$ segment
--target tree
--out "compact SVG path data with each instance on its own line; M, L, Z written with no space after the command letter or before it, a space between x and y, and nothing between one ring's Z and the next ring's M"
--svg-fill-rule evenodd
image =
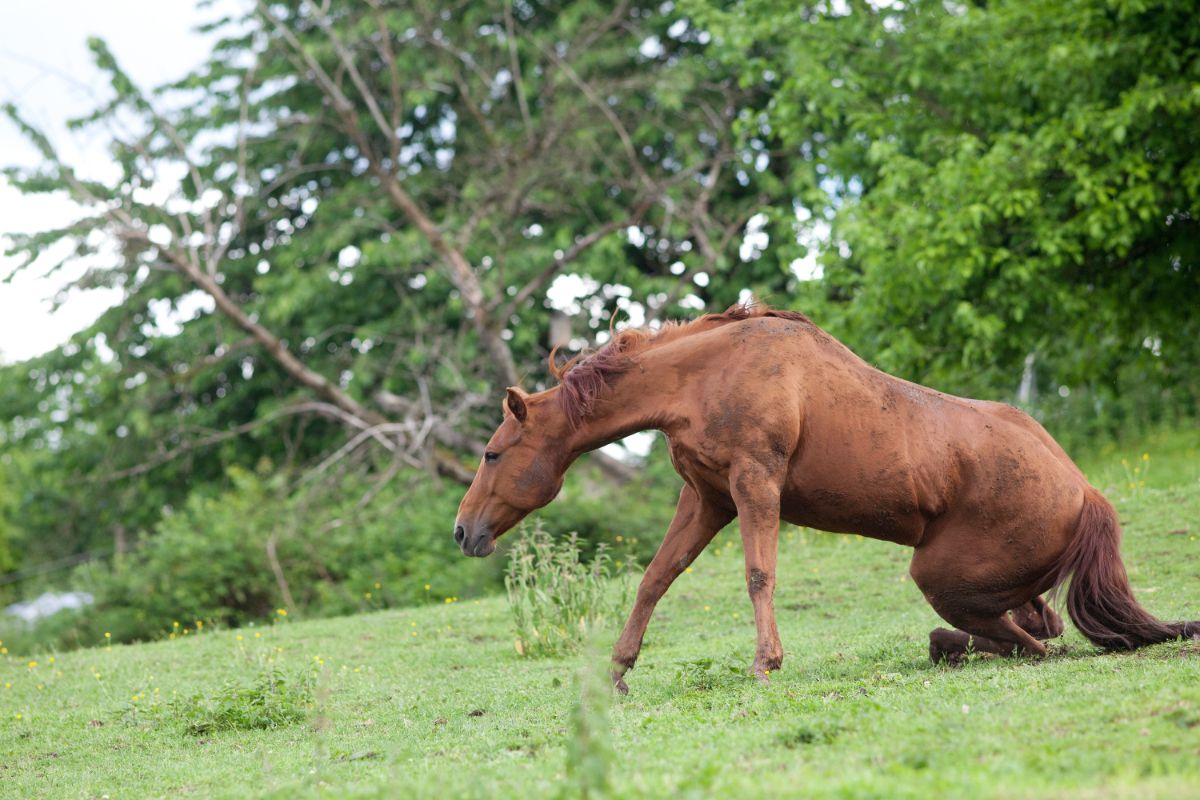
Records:
M122 174L107 182L82 174L12 107L7 113L41 150L41 167L6 171L12 184L28 192L66 192L85 212L71 226L18 239L15 250L32 261L60 242L95 264L80 285L122 288L125 299L64 349L8 370L0 404L15 421L5 429L4 449L36 454L45 470L30 489L60 486L38 506L48 520L31 523L31 542L55 519L76 533L55 538L56 546L75 551L152 525L164 508L225 481L226 466L269 460L284 469L320 469L378 443L396 469L427 468L459 481L469 479L480 432L491 426L498 387L544 381L550 316L545 291L568 269L586 276L570 343L575 349L603 336L610 316L636 296L650 316L730 300L735 283L708 279L738 274L740 284L782 286L788 277L777 265L743 261L737 253L748 220L771 204L782 184L736 140L736 112L749 101L730 70L708 56L707 36L667 6L645 3L461 3L451 7L408 3L292 2L255 5L244 17L216 22L223 37L205 68L175 85L150 93L134 85L102 42L90 43L98 63L111 77L113 100L76 124L107 130Z
M953 390L1011 398L1027 356L1034 353L1045 383L1117 393L1167 389L1196 401L1193 378L1200 356L1200 324L1192 310L1200 305L1200 157L1194 145L1200 71L1200 36L1193 2L1148 3L1095 0L798 4L751 0L730 7L712 2L698 14L706 28L720 32L728 63L745 65L744 83L763 88L757 114L789 153L790 185L818 221L832 225L823 257L826 306L819 315L835 330L884 368Z

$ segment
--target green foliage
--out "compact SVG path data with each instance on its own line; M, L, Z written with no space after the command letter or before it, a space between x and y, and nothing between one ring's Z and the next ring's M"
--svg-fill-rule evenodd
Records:
M521 656L544 657L576 652L593 632L613 623L623 611L628 594L628 571L616 570L621 591L614 593L610 578L614 577L613 561L604 542L598 545L590 563L581 561L579 537L575 532L556 542L540 523L523 526L509 553L504 583L516 633L515 648Z
M648 562L655 552L673 516L679 493L680 480L671 463L664 439L658 438L636 479L616 486L581 463L568 472L564 487L553 503L534 516L556 535L572 531L578 533L583 554L590 557L598 543L606 543L622 555L627 554L641 563Z
M688 689L698 691L709 691L746 681L750 674L744 664L731 657L720 659L704 657L685 661L679 665L676 675L679 682Z
M166 515L155 531L123 556L79 568L69 583L94 593L96 604L79 612L64 612L12 638L26 651L36 643L65 647L102 643L106 632L116 641L147 640L181 633L174 623L193 628L196 620L228 628L280 618L280 609L294 616L325 616L466 597L498 586L500 564L463 559L457 551L445 521L452 518L462 490L438 482L421 473L400 475L381 487L374 478L353 472L332 483L291 487L264 464L260 473L230 469L230 488L212 497L195 491L183 507ZM420 505L409 501L415 492L424 498ZM371 493L374 502L362 502Z
M208 620L217 624L234 625L263 617L282 605L268 569L265 544L279 529L279 497L257 476L239 469L230 470L231 489L211 498L198 493L189 497L183 509L166 516L152 535L132 557L115 560L99 595L99 614L106 615L111 608L116 619L127 618L140 624L137 631L120 631L121 639L143 638L167 629L170 620Z
M310 671L286 672L275 666L265 666L247 680L232 680L211 691L203 691L174 702L171 709L172 717L182 723L186 733L196 736L232 730L270 730L303 721L312 711L314 677Z
M951 392L1011 400L1030 356L1035 394L1027 405L1072 451L1200 419L1200 156L1193 142L1200 103L1200 41L1193 3L1092 0L796 4L775 0L529 4L486 0L444 11L418 4L279 0L212 23L219 40L206 64L171 87L137 87L102 41L88 43L110 91L71 126L106 132L116 166L106 182L80 178L46 135L10 104L2 112L40 152L39 163L5 169L7 183L28 194L57 193L81 204L80 217L60 228L12 237L18 273L40 257L50 270L87 265L73 289L115 289L121 300L65 346L22 364L0 366L0 573L28 574L71 558L95 559L70 581L97 594L98 607L19 634L24 641L71 644L158 637L177 617L237 626L275 613L331 614L471 595L500 584L494 567L466 565L446 535L460 488L428 477L422 466L462 478L495 421L498 390L520 377L531 390L549 385L550 279L562 273L581 277L568 314L568 350L600 342L614 316L639 310L669 318L726 305L749 289L768 302L801 308L879 367ZM644 475L618 493L592 476L571 476L548 527L579 532L581 551L613 541L646 558L666 524L676 480L660 447ZM354 465L327 485L301 480L337 452ZM797 282L789 266L817 248L824 277ZM68 582L49 571L20 585L21 594ZM361 455L382 441L390 456Z
M609 714L613 696L609 675L603 667L608 664L607 656L598 646L599 638L593 635L590 640L576 678L577 700L570 710L570 732L566 745L566 769L569 782L563 793L563 797L602 798L612 796L610 772L614 761Z
M13 551L13 542L19 538L20 526L16 512L20 502L16 492L16 482L10 479L11 469L0 461L0 574L7 573L16 567L17 559ZM0 601L5 597L4 588L0 586Z
M316 676L312 669L286 670L278 666L273 657L260 657L255 664L251 659L242 659L241 670L249 670L249 675L238 672L215 688L166 698L156 689L136 691L119 711L119 720L129 726L152 730L170 726L194 737L229 731L273 730L303 721L309 717L314 707L314 687ZM102 681L103 675L97 672L96 679Z
M787 204L785 188L771 172L746 163L736 149L734 124L747 95L731 68L709 57L709 37L669 4L638 2L614 6L592 0L546 5L489 0L446 11L411 4L283 1L238 10L208 27L218 40L207 63L171 87L138 87L103 41L87 43L109 85L99 104L71 124L107 136L116 167L107 183L82 181L48 138L11 106L6 115L40 149L40 162L4 171L8 182L22 192L60 194L82 205L81 218L59 229L12 237L11 256L23 266L40 257L88 267L74 289L115 289L120 301L64 347L23 364L0 366L0 469L13 465L16 529L9 547L20 568L87 553L101 556L189 522L158 526L166 509L197 519L221 513L210 505L230 489L230 468L248 470L265 460L290 477L316 464L376 422L395 425L374 439L397 442L407 467L431 464L461 479L495 421L495 397L507 382L496 372L506 353L529 389L547 385L548 283L558 272L585 275L570 323L570 351L597 341L615 314L636 302L666 318L730 303L746 285L770 294L787 285L778 264L738 256L741 230L772 196ZM228 542L233 561L252 559L253 542ZM245 605L267 602L260 586L242 586ZM317 78L335 75L336 91ZM411 570L434 571L429 560Z
M255 472L230 468L225 489L213 495L195 490L182 508L171 510L151 533L132 543L125 555L85 564L47 584L35 577L14 585L30 597L47 586L89 590L97 603L78 612L61 612L30 628L0 621L0 635L14 652L107 643L105 632L115 641L152 640L194 628L197 619L210 626L235 627L278 620L281 607L293 618L341 615L369 610L469 598L502 589L504 563L501 558L481 560L463 558L449 532L463 489L416 471L402 471L390 478L357 468L319 481L294 479L263 462ZM647 478L625 487L614 486L583 466L571 474L562 495L540 524L557 536L579 527L572 540L584 562L599 554L604 570L620 572L654 550L670 517L675 490L671 473L660 473L663 453L656 453ZM613 527L610 508L621 503L622 525Z
M825 220L823 299L812 313L880 368L951 391L1011 399L1026 357L1034 353L1043 409L1057 430L1086 428L1112 436L1127 420L1103 412L1125 394L1174 394L1164 405L1197 409L1194 375L1200 362L1200 323L1191 311L1200 301L1200 157L1192 143L1199 105L1200 45L1192 3L1127 4L1100 0L1011 0L996 3L808 4L756 0L739 4L692 3L704 25L718 33L728 62L743 65L743 81L769 89L770 100L755 109L754 124L777 135L791 187L811 215L803 229ZM1068 413L1057 413L1059 386L1078 398Z
M163 697L158 688L137 690L119 711L118 719L126 725L152 730L168 725L194 736L231 731L272 730L302 721L310 715L314 706L314 687L316 676L312 667L296 670L286 670L277 665L274 656L260 656L253 660L243 651L239 660L241 669L215 688L181 694L174 690L170 699ZM93 671L96 681L104 680L101 672ZM92 724L103 724L99 719Z

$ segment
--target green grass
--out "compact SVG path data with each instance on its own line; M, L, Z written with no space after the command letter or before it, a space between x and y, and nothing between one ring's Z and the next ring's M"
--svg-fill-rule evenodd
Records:
M1174 486L1196 486L1200 479L1200 428L1189 429L1162 429L1131 442L1108 443L1091 452L1076 454L1078 463L1093 484L1114 499L1134 494L1145 488L1164 488Z
M1100 655L1071 628L1044 662L977 657L956 671L928 663L926 633L940 623L906 574L908 551L890 544L791 530L782 541L777 608L787 659L768 687L746 677L755 643L736 534L725 531L661 602L625 699L606 694L579 704L582 655L534 660L516 654L510 613L502 598L234 631L210 631L152 644L0 658L0 793L7 797L543 797L563 795L584 774L619 797L768 797L1200 798L1200 642L1167 643L1132 654ZM1200 483L1164 489L1145 487L1116 498L1126 528L1125 559L1142 602L1163 618L1200 618ZM302 689L302 721L283 715L263 729L237 722L262 675L279 673ZM233 724L195 727L186 706L196 702L232 705ZM588 753L569 746L583 735L595 746Z

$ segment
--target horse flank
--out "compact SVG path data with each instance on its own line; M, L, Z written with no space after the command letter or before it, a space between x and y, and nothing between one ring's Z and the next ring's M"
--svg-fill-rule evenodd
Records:
M573 429L577 429L591 412L599 395L608 384L609 379L627 370L633 364L633 356L684 337L726 324L761 317L785 319L814 325L806 315L796 311L773 309L765 305L739 302L721 313L707 314L688 322L669 322L654 332L639 328L630 328L616 332L610 342L593 354L573 357L560 367L555 364L555 351L550 352L549 369L552 376L559 381L560 391L558 395L560 406Z

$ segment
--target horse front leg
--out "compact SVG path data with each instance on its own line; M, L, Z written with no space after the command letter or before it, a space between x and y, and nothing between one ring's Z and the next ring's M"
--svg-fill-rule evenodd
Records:
M690 485L685 485L680 494L675 515L656 554L648 566L638 588L635 603L623 631L614 647L612 678L615 688L623 694L629 693L622 676L635 664L640 651L645 632L656 605L676 578L690 565L709 543L719 530L732 520L734 514L705 501Z
M769 673L780 668L784 654L776 623L773 605L776 577L780 504L779 483L770 471L758 465L749 465L731 474L731 493L738 511L745 558L746 583L754 612L757 642L753 673L761 682L768 682Z

